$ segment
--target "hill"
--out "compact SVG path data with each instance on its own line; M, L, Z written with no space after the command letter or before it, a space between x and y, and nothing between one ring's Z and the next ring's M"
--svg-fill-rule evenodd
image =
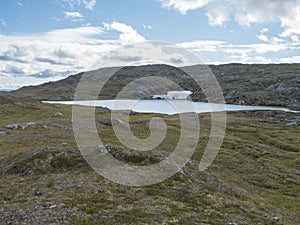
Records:
M281 224L296 225L300 224L299 213L300 209L299 198L300 170L299 166L300 116L294 113L271 111L231 112L227 114L227 126L225 138L219 153L207 170L200 172L197 168L208 140L211 126L210 121L210 114L199 114L200 130L199 141L194 155L184 168L175 175L159 184L142 187L128 187L113 183L101 176L91 169L82 156L75 141L72 126L72 107L68 105L57 105L40 103L45 99L71 99L82 74L77 74L57 82L53 82L33 87L25 87L11 93L0 93L0 224L112 224L189 224L193 225L246 224L262 224L272 225ZM211 66L224 90L227 102L238 103L243 100L257 104L277 104L290 107L297 107L299 86L299 65L232 65ZM180 118L176 116L135 113L130 114L130 126L133 133L141 139L150 136L149 121L154 117L163 117L168 127L167 138L157 148L147 152L130 151L115 137L109 109L97 108L95 112L95 121L98 133L111 154L119 160L129 164L142 166L154 164L166 158L173 150L177 143L181 133ZM112 98L121 87L147 71L154 74L173 71L171 79L179 79L186 88L195 88L192 83L180 70L161 65L124 68L100 94L99 98ZM156 90L151 88L144 90L138 85L133 85L137 91L132 92L133 97L146 97ZM192 97L197 100L202 100L201 91ZM261 92L265 97L258 96L262 103L253 98ZM91 72L91 82L86 82L89 87L93 85ZM97 73L104 73L106 69L100 69ZM271 100L267 102L268 95Z
M213 65L209 67L215 75L223 91L226 103L235 104L261 105L272 106L282 106L294 109L300 109L300 64L259 64L255 65L237 64L229 64L225 65ZM129 83L143 77L159 76L167 78L174 81L184 89L190 90L194 92L192 96L194 101L206 101L205 97L202 92L188 75L179 68L176 68L165 65L147 65L149 66L129 67L125 67L118 70L115 68L105 68L90 72L85 85L90 88L98 88L97 84L101 79L101 75L117 70L113 77L108 82L99 97L101 99L115 98L116 94L125 86ZM63 80L55 82L51 82L37 86L24 87L12 93L21 96L26 96L34 99L43 100L72 100L78 84L83 74L81 73L69 77ZM133 98L149 98L149 96L163 90L172 89L177 89L171 85L165 87L157 83L157 87L137 82L131 85ZM197 73L197 66L192 67L185 67L184 70L190 70ZM198 71L199 75L201 75L201 71Z

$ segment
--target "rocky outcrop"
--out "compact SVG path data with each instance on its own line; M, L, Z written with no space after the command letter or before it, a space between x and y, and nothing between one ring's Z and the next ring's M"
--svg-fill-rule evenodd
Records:
M30 126L35 125L35 123L31 122L27 123L17 124L14 124L8 125L4 128L14 130L21 129L23 130Z

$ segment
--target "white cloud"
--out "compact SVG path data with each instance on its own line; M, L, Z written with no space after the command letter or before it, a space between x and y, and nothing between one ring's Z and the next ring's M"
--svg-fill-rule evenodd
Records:
M7 27L6 21L2 18L0 18L0 25L4 27Z
M152 28L152 26L151 25L147 25L143 24L143 26L142 24L143 28L147 30L151 30Z
M268 42L269 40L267 36L263 34L261 34L257 36L258 39L265 42Z
M21 7L23 7L23 4L21 2L17 2L17 4Z
M64 13L66 17L66 18L70 19L74 19L83 18L83 15L79 12L64 12Z
M126 44L145 41L145 38L134 29L130 25L118 22L104 23L102 27L89 26L66 29L53 30L48 32L28 35L0 35L0 88L15 88L29 84L37 84L52 80L61 79L67 75L91 69L100 56L122 44ZM189 42L178 43L179 46L193 51L201 58L203 62L214 64L219 63L238 62L242 63L293 62L300 62L300 57L296 56L300 51L300 43L289 42L283 39L267 37L270 42L257 44L234 45L223 41L213 40L197 40ZM165 59L175 63L186 63L179 53L178 54L166 55ZM126 60L144 60L137 54L130 59L127 56L117 55L112 59L112 63L119 59L126 63ZM110 35L114 35L118 31L118 37L108 38ZM260 34L266 36L267 31L263 29ZM153 54L161 54L159 50ZM146 48L146 44L141 47Z
M279 42L275 42L258 44L252 44L236 45L221 41L213 41L196 41L180 43L179 46L189 49L193 51L200 57L203 62L216 64L237 62L240 63L278 63L282 62L281 56L284 54L285 55L297 54L300 50L300 43ZM300 58L293 57L294 62L300 62Z
M220 41L213 41L203 40L205 41L200 41L184 42L179 44L180 47L191 49L194 51L198 52L202 51L209 52L215 52L219 51L220 48L224 45L226 45L226 42Z
M269 32L269 29L267 28L263 28L260 32L263 34Z
M225 22L229 21L230 17L230 10L223 4L222 4L221 0L217 0L219 1L215 1L214 4L211 4L207 5L206 10L207 8L207 12L206 14L208 18L209 24L213 26L220 26L224 24Z
M119 22L115 22L110 24L106 23L103 27L87 26L74 28L53 30L45 33L41 33L24 35L0 35L0 41L1 45L0 52L0 88L14 88L22 86L26 84L38 84L54 79L61 79L68 75L93 68L93 64L105 53L114 49L122 44L145 41L145 38L138 34L131 26ZM111 29L120 33L118 38L106 39ZM104 32L106 37L103 38ZM23 81L27 78L26 82Z
M112 49L117 45L117 40L101 40L98 36L104 33L103 29L99 27L81 27L69 29L54 30L46 33L19 36L7 35L0 35L1 48L0 51L0 76L2 79L0 82L0 89L7 84L15 83L15 86L27 84L20 81L26 77L36 84L45 82L46 77L50 80L56 77L62 77L70 74L86 70L92 67L92 65L103 53Z
M280 23L283 30L280 34L281 37L290 39L295 42L300 42L300 0L233 0L159 0L163 8L172 8L183 14L189 12L187 11L205 7L210 25L222 25L228 21L233 20L243 27L250 27L254 24L259 24ZM261 33L266 33L267 31Z
M120 32L119 38L122 44L128 44L134 42L142 42L146 40L143 36L142 36L135 30L129 25L122 23L117 22L113 22L111 23L103 23L105 29L110 30L115 30L119 32Z
M163 8L169 8L167 9L173 8L183 14L186 14L186 12L192 10L200 8L206 5L210 2L214 1L215 0L158 0L160 1Z
M90 9L88 10L92 10L96 4L97 3L96 0L89 0L91 1L86 0L82 0L83 5L84 3L85 8Z
M280 62L283 63L299 63L300 61L300 56L293 56L289 57L285 57L280 59Z
M252 0L246 1L232 0L232 4L234 5L234 9L233 13L237 22L243 26L249 27L253 24L263 24L270 23L279 22L284 31L279 35L282 37L289 38L295 42L300 42L300 17L299 19L300 11L300 0L284 0L286 1L278 0Z
M76 7L80 7L82 5L87 9L92 10L93 10L93 9L97 2L97 0L59 0L59 4L60 3L66 8L65 2L66 4L67 2L67 4L71 9L75 9Z
M77 21L83 18L83 15L79 12L66 12L68 11L64 12L65 16L66 19L70 19L74 21Z

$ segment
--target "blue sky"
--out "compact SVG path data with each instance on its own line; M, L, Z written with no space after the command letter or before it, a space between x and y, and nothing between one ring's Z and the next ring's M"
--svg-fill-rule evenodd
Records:
M170 42L194 52L205 62L211 64L218 64L235 62L246 63L295 63L300 62L300 0L294 0L194 0L50 0L10 0L0 2L0 89L9 88L14 89L24 85L39 84L48 81L61 79L68 75L89 69L92 62L96 61L103 54L121 45L140 41L153 40Z

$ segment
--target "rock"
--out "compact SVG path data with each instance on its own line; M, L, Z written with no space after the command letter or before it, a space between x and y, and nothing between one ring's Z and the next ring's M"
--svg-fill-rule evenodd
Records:
M180 221L178 219L174 218L173 218L169 220L169 223L173 224L176 223L176 224Z
M236 223L230 222L232 223L228 223L228 225L239 225Z
M55 112L54 115L55 116L63 116L63 114L59 112Z
M49 209L49 208L53 206L51 202L45 202L42 206L45 208Z
M57 205L53 205L49 206L49 209L53 209L57 207Z
M292 87L288 87L282 84L280 84L276 89L276 91L282 93L286 94L291 95L297 92L297 89Z
M300 124L298 121L291 121L285 124L288 126L296 126Z
M109 119L105 118L106 119L101 119L99 123L107 126L115 126L123 122L120 120L113 119Z
M35 190L34 194L35 196L39 196L43 195L43 192L41 188L39 188Z
M280 221L280 217L272 217L272 220L278 222Z
M99 151L102 153L107 153L108 152L105 146L104 145L100 145L99 147Z
M7 124L6 129L18 130L16 129L23 129L23 130L27 128L29 126L35 125L35 123L31 122L27 123L21 124L14 124L8 125Z
M12 125L7 125L6 128L9 129L15 130L19 128L19 124L10 124Z
M273 91L277 89L280 85L281 84L273 84L271 85L264 90L268 91Z
M4 131L0 131L0 135L5 135L6 133Z
M292 184L297 184L296 180L290 178L286 178L284 181L285 183Z

